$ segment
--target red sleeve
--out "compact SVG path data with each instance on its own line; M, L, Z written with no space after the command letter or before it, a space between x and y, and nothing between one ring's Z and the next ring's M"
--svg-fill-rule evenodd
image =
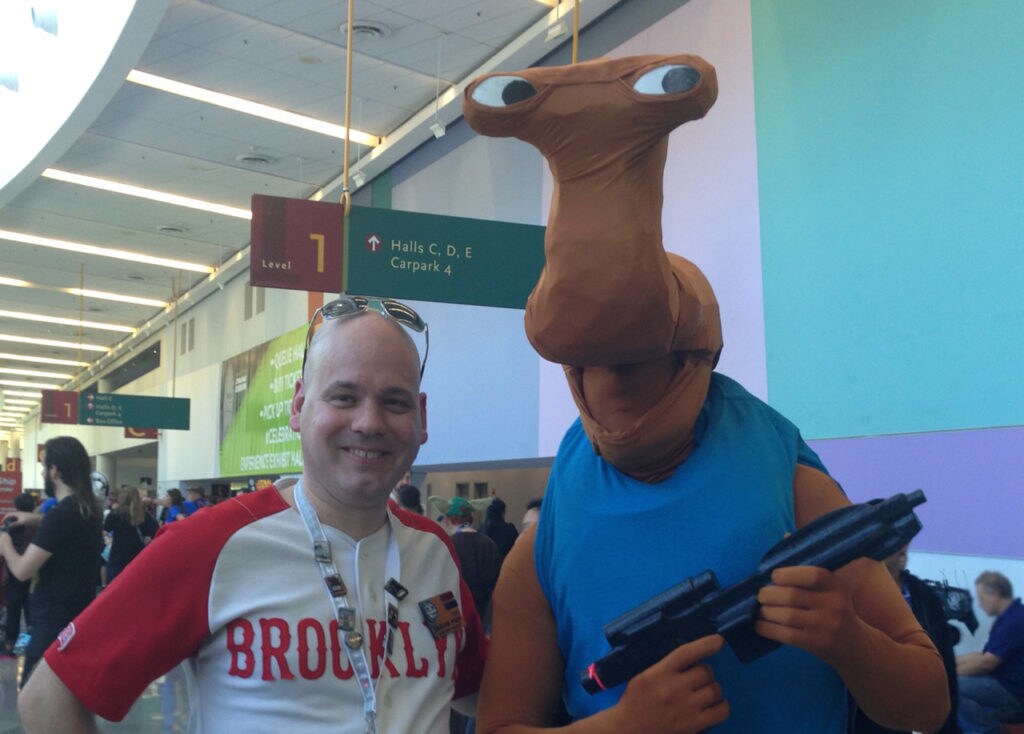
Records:
M192 518L166 527L62 633L44 654L48 664L85 707L108 720L120 721L150 682L197 653L209 633L208 594L219 551L237 530L256 519L288 508L275 489L269 489L225 502Z

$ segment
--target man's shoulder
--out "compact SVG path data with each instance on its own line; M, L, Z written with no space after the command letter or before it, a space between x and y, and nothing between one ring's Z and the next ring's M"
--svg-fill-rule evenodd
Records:
M1003 615L1008 624L1012 625L1014 629L1024 634L1024 607L1019 597L1012 601L1010 605L1005 611Z

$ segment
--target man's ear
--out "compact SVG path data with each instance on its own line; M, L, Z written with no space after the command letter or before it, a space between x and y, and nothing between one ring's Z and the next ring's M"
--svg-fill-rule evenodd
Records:
M426 443L428 437L427 428L427 397L425 393L420 393L419 397L420 401L420 407L422 430L422 436L420 442L421 445Z
M303 379L301 378L296 382L290 410L289 426L295 432L300 432L300 415L305 399L305 388Z

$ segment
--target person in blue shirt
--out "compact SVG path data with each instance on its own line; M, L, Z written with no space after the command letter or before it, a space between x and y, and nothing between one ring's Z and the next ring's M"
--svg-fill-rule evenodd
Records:
M1024 711L1024 609L1020 598L1014 598L1011 582L1005 575L994 571L984 571L976 580L977 601L982 610L996 618L982 652L969 653L958 656L957 665L959 692L959 721L964 734L998 734L1001 722L1020 716Z

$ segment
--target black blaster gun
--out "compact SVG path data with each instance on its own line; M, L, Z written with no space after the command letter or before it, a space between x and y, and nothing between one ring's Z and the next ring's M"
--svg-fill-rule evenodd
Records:
M613 649L610 653L592 664L580 674L582 686L591 694L619 685L657 662L678 646L709 634L721 633L740 660L749 663L778 647L779 643L760 636L753 629L758 609L757 592L768 583L775 568L794 566L817 566L833 571L862 556L881 561L909 542L923 526L911 508L926 502L924 492L917 491L840 508L818 518L785 538L766 553L753 575L733 586L721 590L713 572L709 570L688 579L608 623L603 630Z

